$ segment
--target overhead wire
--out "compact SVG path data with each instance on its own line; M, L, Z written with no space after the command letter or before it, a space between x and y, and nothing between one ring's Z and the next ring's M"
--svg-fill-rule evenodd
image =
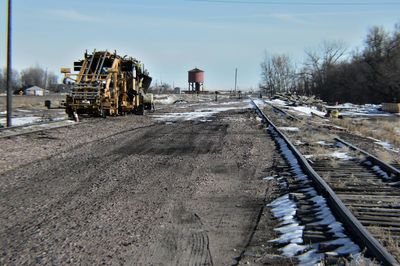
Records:
M248 1L240 0L236 1L232 0L184 0L190 2L209 3L234 4L253 4L266 5L270 5L301 6L376 6L383 5L387 6L392 5L400 5L400 2L377 2L379 1L371 2L315 2L306 2L304 1L300 2L288 1L284 2L264 1Z

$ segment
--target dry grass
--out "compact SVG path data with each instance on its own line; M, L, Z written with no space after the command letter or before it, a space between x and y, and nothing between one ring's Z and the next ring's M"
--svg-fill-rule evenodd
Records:
M400 147L400 136L399 131L400 127L400 123L395 121L393 122L389 121L377 120L373 120L375 121L365 119L361 120L357 120L349 118L345 118L343 119L337 119L333 120L333 123L344 128L351 132L359 134L366 137L370 137L381 140L386 141L398 148Z
M355 258L354 259L351 255L349 258L341 258L337 261L335 265L357 266L378 266L382 264L380 264L374 260L372 260L369 258L365 257L365 251L362 252L362 253ZM328 261L330 260L324 259L318 265L324 266L327 265L332 265L332 263Z
M380 149L375 149L374 152L375 155L382 160L388 163L400 163L400 156L396 157L393 156L389 151Z
M324 180L326 183L330 183L332 180L332 178L330 174L328 173L327 173L322 176L321 174L321 176Z
M344 179L338 178L337 182L335 187L338 188L345 188L346 186L344 181L342 180Z
M348 261L347 261L345 265L350 266L377 266L381 265L381 264L375 261L365 257L364 255L361 255L356 258L352 260Z
M356 186L359 182L358 183L359 179L352 173L344 183L345 186Z
M391 254L396 257L397 260L400 261L400 245L399 241L396 240L391 237L391 235L390 231L388 231L376 226L370 226L366 229L378 239L380 240L380 241Z

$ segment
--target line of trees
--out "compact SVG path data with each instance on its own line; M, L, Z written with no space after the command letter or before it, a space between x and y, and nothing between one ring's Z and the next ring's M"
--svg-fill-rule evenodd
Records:
M391 33L381 27L372 27L367 34L363 49L349 52L343 42L323 42L319 47L305 51L306 59L298 68L287 54L267 54L261 64L262 78L260 86L267 94L272 95L278 92L291 92L303 95L315 95L328 102L340 102L367 103L400 102L400 24L397 24Z
M19 72L13 69L11 76L11 86L13 91L32 86L36 86L54 91L56 91L58 87L58 76L54 72L48 71L39 66L34 66L21 70L23 71ZM0 70L0 92L6 92L6 68Z

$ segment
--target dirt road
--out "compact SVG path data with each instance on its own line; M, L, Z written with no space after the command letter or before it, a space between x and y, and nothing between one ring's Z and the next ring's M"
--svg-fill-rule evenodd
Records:
M168 122L155 120L152 116L132 116L102 119L68 128L57 129L9 139L0 140L2 162L0 166L1 204L0 234L2 251L0 265L41 264L65 264L188 265L230 265L244 251L260 215L269 184L261 179L268 174L275 146L260 128L253 112L246 108L246 104L239 104L240 108L217 113L202 122L197 120ZM264 226L264 237L273 234L269 228ZM181 112L187 109L169 108L168 112Z

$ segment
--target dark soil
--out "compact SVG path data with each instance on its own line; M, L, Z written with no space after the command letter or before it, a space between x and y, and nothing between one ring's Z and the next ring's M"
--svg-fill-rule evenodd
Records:
M279 193L272 188L273 184L262 180L268 173L275 150L273 143L260 128L253 112L248 109L219 113L209 122L184 121L171 124L157 123L149 116L140 117L134 116L100 119L67 128L63 128L1 140L0 191L1 196L0 211L1 265L41 264L54 265L64 264L195 265L227 265L236 263L236 258L243 253L256 226L268 192L268 199ZM262 234L265 241L273 237L272 228L265 223L257 233ZM265 213L262 220L270 217Z

